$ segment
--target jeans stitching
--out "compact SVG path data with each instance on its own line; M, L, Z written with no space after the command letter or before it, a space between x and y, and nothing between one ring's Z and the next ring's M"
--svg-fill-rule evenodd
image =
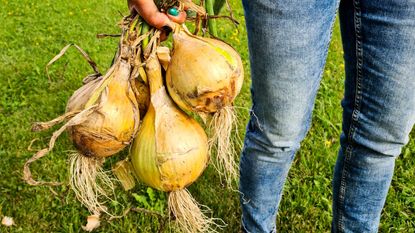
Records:
M360 0L354 0L353 4L354 6L354 22L356 42L356 59L357 57L356 66L356 86L354 104L354 109L353 109L351 122L349 127L348 140L349 145L346 147L344 162L342 170L339 191L339 196L337 202L337 211L338 215L337 226L337 232L345 232L344 222L344 218L342 210L344 210L344 200L345 196L346 188L345 180L347 175L347 167L351 158L353 151L353 140L356 129L361 106L361 101L362 97L361 92L362 87L361 82L362 77L363 55L362 43L361 30L361 15Z
M244 232L242 233L250 233L246 228L243 221L243 216L241 216L241 225L242 229L240 229Z

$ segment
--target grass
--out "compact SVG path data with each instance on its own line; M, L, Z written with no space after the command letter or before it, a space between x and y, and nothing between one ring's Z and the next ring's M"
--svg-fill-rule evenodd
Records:
M12 216L17 224L11 228L0 227L0 232L80 232L88 212L76 200L73 193L65 186L52 188L29 186L22 181L22 164L34 153L27 150L30 140L38 138L33 148L45 147L51 132L33 133L29 130L32 122L49 120L63 113L68 98L81 84L81 78L92 71L74 50L70 50L64 58L52 67L53 82L49 84L44 71L45 64L65 45L74 42L84 48L98 64L102 71L108 68L117 44L117 39L95 39L97 33L118 33L117 23L120 18L119 11L126 13L125 1L58 1L0 0L1 5L0 12L1 23L0 30L0 176L0 216ZM344 72L338 24L336 24L322 83L317 98L312 127L297 156L290 172L277 221L279 232L329 232L331 219L331 179L339 143L338 139L341 128L341 112L340 101L342 97ZM415 142L412 138L397 161L396 170L381 221L380 232L415 232L415 158ZM189 188L195 198L212 209L214 217L221 218L229 225L222 232L238 232L241 214L237 192L226 190L213 169L209 167L202 177ZM65 134L58 142L52 154L31 166L38 179L64 181L68 179L66 161L69 150L74 149ZM129 193L117 188L117 200L108 205L118 213L130 205L156 210L165 208L165 195L148 188L141 184ZM160 225L156 216L140 213L130 213L125 218L102 222L97 232L156 232ZM248 54L242 7L239 1L232 1L235 16L243 25L236 29L226 22L219 23L219 33L241 53L248 74ZM247 120L250 103L249 87L250 81L247 75L245 85L237 101L241 121L239 130L242 134ZM107 168L126 153L125 152L107 163Z

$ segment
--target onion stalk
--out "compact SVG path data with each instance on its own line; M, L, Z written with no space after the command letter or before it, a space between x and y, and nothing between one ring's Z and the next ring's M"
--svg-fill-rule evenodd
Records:
M209 32L212 36L216 38L218 37L216 20L212 18L211 18L209 19L208 20L208 24ZM215 0L205 0L205 4L206 10L208 16L214 16L215 14L214 6L215 2Z

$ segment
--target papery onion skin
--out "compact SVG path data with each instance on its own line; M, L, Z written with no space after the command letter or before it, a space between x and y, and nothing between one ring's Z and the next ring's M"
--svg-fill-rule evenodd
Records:
M134 83L136 92L136 98L140 114L140 118L143 119L148 109L150 102L150 93L148 85L143 82L142 80L134 79Z
M166 82L170 96L183 110L190 111L208 113L216 112L226 106L230 106L242 88L244 74L242 61L238 53L229 45L219 40L194 36L189 33L186 28L178 27L173 36L174 49L173 50L170 64L166 74Z

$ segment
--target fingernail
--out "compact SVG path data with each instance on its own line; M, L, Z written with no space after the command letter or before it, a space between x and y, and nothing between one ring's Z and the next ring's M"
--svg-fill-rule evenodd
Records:
M174 16L178 16L180 12L179 11L177 8L173 7L173 8L168 9L167 13L170 15Z
M166 32L166 34L169 34L172 30L172 28L166 25L162 27L162 30Z

